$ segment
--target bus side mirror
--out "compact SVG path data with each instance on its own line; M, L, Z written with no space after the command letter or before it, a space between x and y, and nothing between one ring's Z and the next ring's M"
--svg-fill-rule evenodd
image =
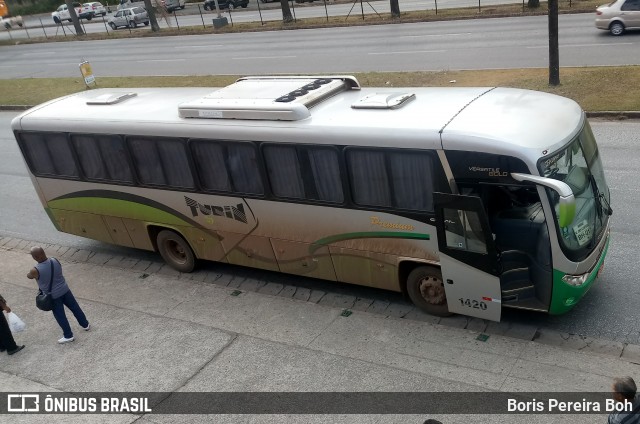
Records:
M560 227L568 227L573 221L575 217L575 198L572 190L569 185L561 181L555 179L527 174L517 173L511 173L511 177L518 181L527 181L550 188L558 193L559 197L559 204L558 219Z

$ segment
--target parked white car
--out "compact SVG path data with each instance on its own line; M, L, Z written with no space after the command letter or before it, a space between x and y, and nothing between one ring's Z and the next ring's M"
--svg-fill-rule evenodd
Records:
M24 23L22 18L21 16L17 16L15 17L0 17L0 27L4 27L5 29L9 30L16 27L23 27Z
M121 10L129 8L138 7L146 8L143 0L119 0L119 3L117 7L118 10ZM154 4L154 0L152 0L152 4Z
M119 10L109 19L108 23L111 28L115 30L119 27L123 27L136 28L140 24L149 25L149 20L147 12L144 8L138 7L123 9Z
M53 20L56 24L60 24L61 22L66 20L70 22L72 21L69 11L66 4L62 4L62 5L58 7L56 11L51 14ZM92 20L93 15L87 11L83 12L81 3L74 2L73 5L76 13L79 19L83 19Z
M107 12L106 8L105 7L102 3L98 2L91 2L87 3L82 4L82 12L85 13L90 13L93 17L100 16L106 16Z

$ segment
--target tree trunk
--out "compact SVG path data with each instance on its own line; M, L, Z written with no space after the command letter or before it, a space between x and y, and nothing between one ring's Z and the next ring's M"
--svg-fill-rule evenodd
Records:
M156 7L157 3L158 2L154 1L153 4L151 0L144 0L145 8L147 11L150 23L151 29L154 32L158 32L160 29L156 15Z
M399 0L390 0L390 6L391 16L394 18L399 18L400 16Z
M549 39L549 85L556 86L560 84L559 65L559 48L558 25L558 0L548 0L548 17Z
M283 23L290 23L294 21L289 5L288 0L280 0L283 18Z
M532 9L537 8L540 6L540 0L528 0L527 6Z
M76 35L84 35L84 32L81 25L78 17L74 8L72 0L65 0L65 4L67 5L68 9L71 19L76 31Z

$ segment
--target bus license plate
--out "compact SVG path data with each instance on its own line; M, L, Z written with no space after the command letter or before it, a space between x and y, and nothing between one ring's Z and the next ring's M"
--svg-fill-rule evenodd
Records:
M582 246L591 240L591 226L589 226L587 220L583 220L582 222L573 227L573 230L577 239L579 245Z

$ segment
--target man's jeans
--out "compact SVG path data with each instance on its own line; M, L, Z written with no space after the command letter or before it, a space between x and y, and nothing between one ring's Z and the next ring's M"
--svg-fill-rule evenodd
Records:
M74 315L80 326L87 327L89 323L84 313L77 302L70 289L64 295L53 300L53 307L52 311L56 320L62 329L65 338L69 338L73 337L73 333L71 329L63 307L66 306Z

